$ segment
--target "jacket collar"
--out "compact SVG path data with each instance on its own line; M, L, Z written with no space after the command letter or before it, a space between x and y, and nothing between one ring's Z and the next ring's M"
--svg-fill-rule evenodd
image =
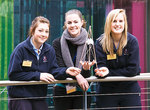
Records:
M33 47L30 41L30 37L29 37L25 40L25 45L23 46L29 50L29 51L34 52ZM43 45L41 53L45 52L50 50L50 48L47 43L43 43Z

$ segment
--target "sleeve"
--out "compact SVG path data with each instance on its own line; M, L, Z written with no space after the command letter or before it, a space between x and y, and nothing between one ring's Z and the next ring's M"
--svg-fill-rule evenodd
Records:
M60 39L60 37L58 40L58 38L54 40L52 46L53 44L53 47L55 51L57 63L60 67L66 67L66 66L63 60L61 52Z
M60 80L64 80L70 76L71 75L69 75L66 73L67 67L59 67L56 60L56 57L54 48L52 48L50 54L51 52L51 60L50 58L51 65L50 70L49 70L52 75L53 75L55 79Z
M108 70L110 71L109 76L124 76L131 77L139 74L140 72L140 64L139 51L139 47L137 39L132 39L132 41L130 41L130 45L128 46L131 47L127 49L129 49L129 53L128 53L129 55L127 61L127 66L122 68L112 69Z
M10 61L9 67L8 70L8 76L9 80L20 81L28 81L35 80L39 81L40 79L40 72L34 71L29 71L27 72L23 70L22 66L23 56L23 51L22 53L21 49L18 49L14 51L11 56Z
M52 44L55 51L56 59L56 63L57 61L58 66L62 68L63 67L64 69L64 66L67 70L67 68L62 57L61 50L60 42L60 38L58 38L54 40ZM71 78L75 79L75 77L68 74L66 74L65 77L67 75L67 79L68 77ZM65 78L64 76L63 79Z
M107 67L106 65L107 57L106 59L106 54L103 50L102 45L101 45L99 40L96 40L95 47L96 54L97 64L98 68L103 67ZM95 68L96 68L96 67L95 66Z
M91 70L86 70L82 69L81 74L84 78L87 78L91 76Z

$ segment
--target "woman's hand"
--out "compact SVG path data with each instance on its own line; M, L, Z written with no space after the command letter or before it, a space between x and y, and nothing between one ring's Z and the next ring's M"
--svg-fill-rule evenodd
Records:
M52 74L48 73L41 73L40 76L40 80L48 83L56 81L55 80L55 79Z
M72 76L77 76L79 73L80 75L81 69L74 67L69 67L66 71L66 73Z
M105 75L108 75L109 71L107 67L102 67L101 68L97 68L93 71L97 72L94 74L101 77L107 76Z
M92 62L86 61L82 62L84 61L80 61L81 64L84 70L90 70L91 66L93 66L96 62L94 59Z
M76 77L76 79L79 85L83 91L87 91L89 87L89 84L87 80L80 74L79 73Z

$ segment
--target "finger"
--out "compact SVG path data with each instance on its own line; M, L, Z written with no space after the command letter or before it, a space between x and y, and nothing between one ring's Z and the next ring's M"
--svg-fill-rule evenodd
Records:
M78 74L82 71L79 69L74 71L78 73Z
M85 89L84 84L82 84L82 90L84 90L85 92L86 87Z
M100 70L97 68L93 71L98 72Z
M75 76L79 74L78 73L77 71L74 71L74 74Z
M54 75L48 74L47 73L46 79L49 81L54 81L56 79L52 76Z
M54 78L50 78L50 79L53 83L55 80Z
M46 79L50 82L48 83L53 82L54 82L54 79L50 78Z
M86 84L85 87L85 91L87 91L89 87L89 84Z
M80 64L83 65L84 64L83 61L80 61Z
M87 64L86 60L85 62L84 60L84 66L88 65Z
M55 78L50 74L46 77L49 77L47 79L49 80L50 78L50 81L55 81Z
M80 71L80 69L75 67L71 70L76 71Z
M96 72L97 77L98 76L102 76L102 73L100 72Z
M47 83L50 83L46 78L41 81L43 81Z
M94 59L92 62L92 64L93 66L96 62Z
M87 91L89 87L88 81L85 85L85 91Z

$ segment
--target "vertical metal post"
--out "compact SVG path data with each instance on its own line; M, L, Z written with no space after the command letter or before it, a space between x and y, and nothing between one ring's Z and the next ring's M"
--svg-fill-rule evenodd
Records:
M84 91L84 101L83 99L84 103L82 104L84 104L83 109L86 110L87 110L87 93L88 92Z

